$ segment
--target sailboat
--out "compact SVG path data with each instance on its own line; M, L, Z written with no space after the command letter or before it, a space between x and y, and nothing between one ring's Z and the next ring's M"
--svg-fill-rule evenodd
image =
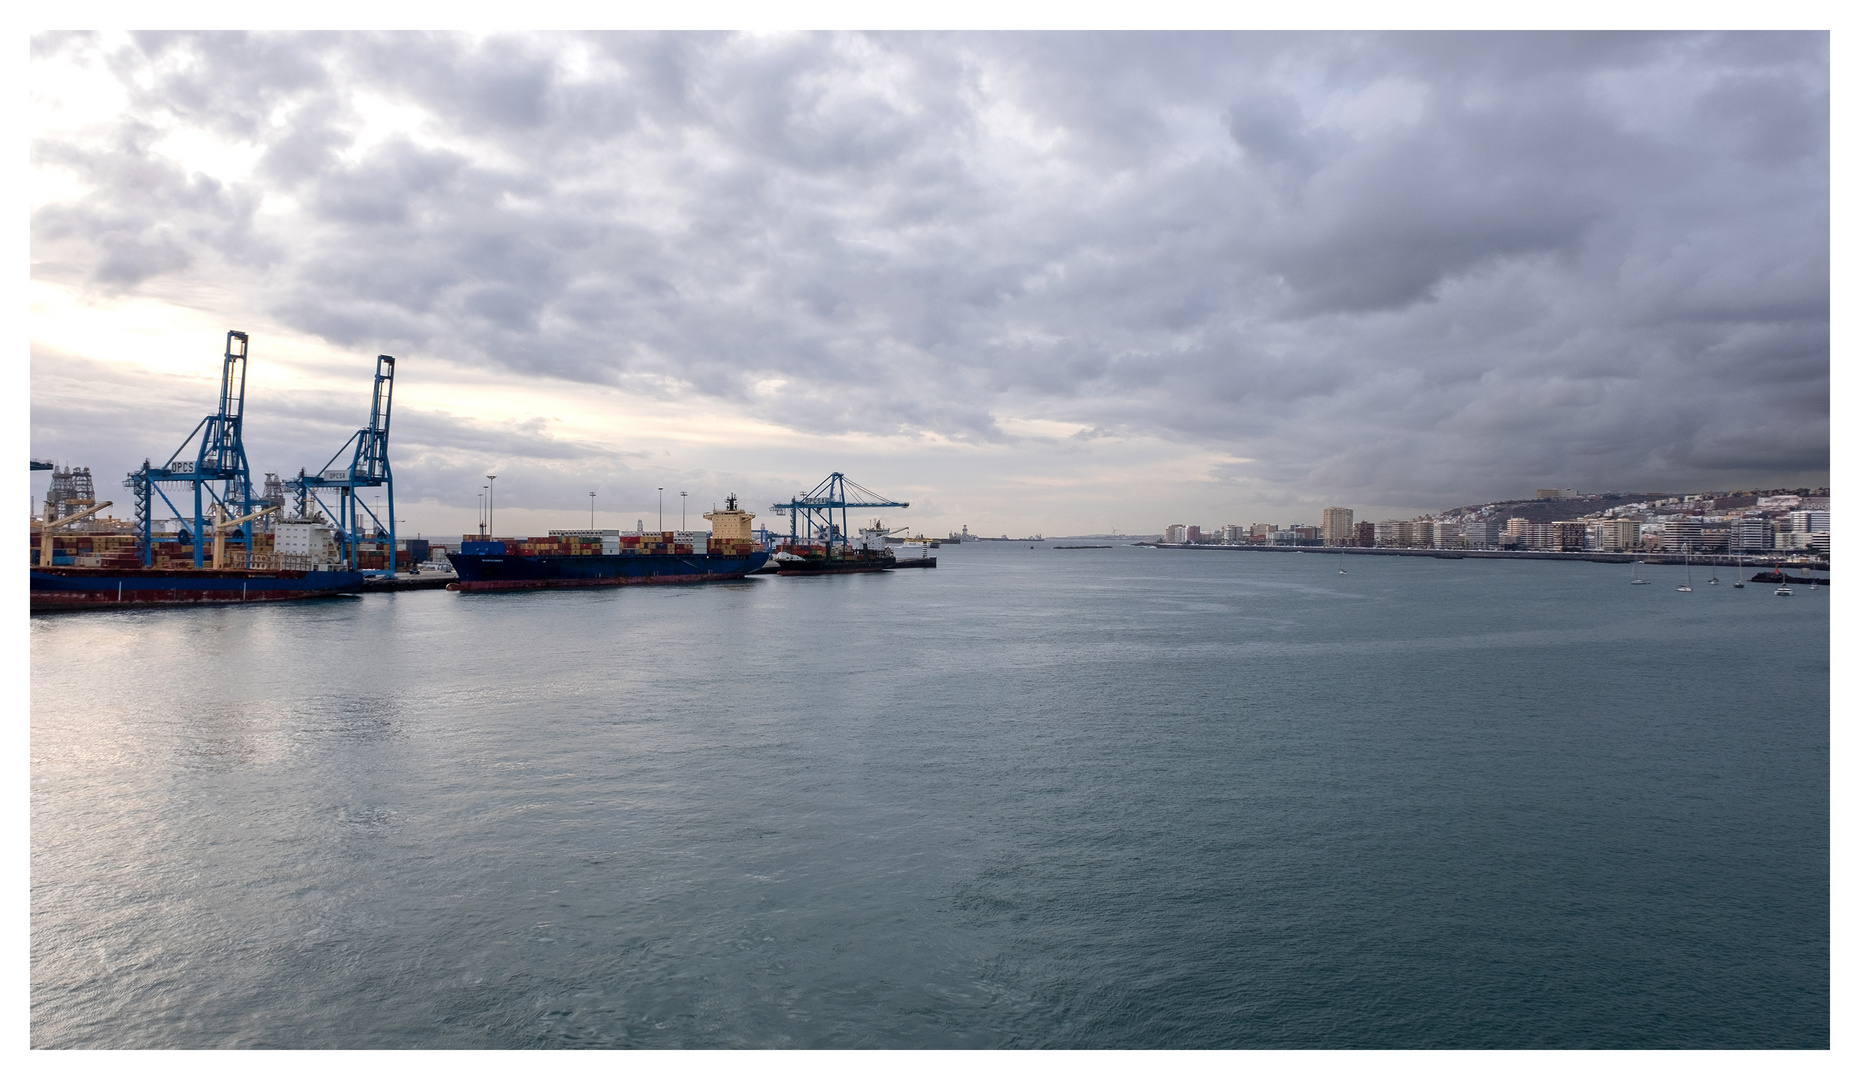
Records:
M1347 575L1348 571L1343 566L1343 557L1340 552L1339 559L1339 568L1338 573L1341 575Z
M1685 557L1685 563L1687 579L1685 584L1676 587L1676 591L1688 593L1693 591L1690 574L1689 565L1689 555Z
M1738 576L1736 580L1733 584L1733 588L1741 589L1745 587L1745 583L1742 577L1742 563L1740 554L1738 561Z
M1789 585L1787 575L1782 572L1779 562L1775 567L1776 573L1781 583L1775 591L1774 595L1779 596L1792 596L1793 592Z
M1630 582L1631 585L1645 585L1651 583L1646 579L1642 578L1638 570L1636 570ZM1636 561L1632 564L1635 566L1645 565L1640 561Z

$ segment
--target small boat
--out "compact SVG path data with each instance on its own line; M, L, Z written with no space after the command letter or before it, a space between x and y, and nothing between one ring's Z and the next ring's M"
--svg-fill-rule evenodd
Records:
M1650 583L1648 580L1641 577L1639 571L1635 571L1633 577L1630 582L1631 585L1645 585ZM1637 561L1633 565L1638 566L1645 564Z
M1733 588L1741 589L1745 587L1745 583L1742 577L1742 565L1740 556L1738 562L1738 575L1737 579L1733 584Z
M1689 568L1689 556L1685 562L1687 578L1686 583L1676 587L1676 591L1688 593L1693 592Z
M1779 596L1792 596L1793 592L1788 584L1784 583L1776 589L1774 595Z
M1343 566L1343 558L1340 554L1339 563L1339 568L1338 573L1341 575L1347 575L1348 571Z

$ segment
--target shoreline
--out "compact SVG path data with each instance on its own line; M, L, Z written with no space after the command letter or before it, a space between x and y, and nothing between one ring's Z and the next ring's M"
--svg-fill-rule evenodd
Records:
M1448 559L1511 559L1590 562L1624 564L1639 562L1651 565L1691 565L1722 567L1740 566L1739 556L1714 554L1683 556L1664 553L1512 551L1477 549L1338 547L1328 546L1174 544L1155 541L1140 541L1131 545L1180 550L1195 550L1292 554L1403 556ZM1784 566L1794 569L1829 571L1829 561L1825 559L1760 557L1742 557L1741 566L1754 570Z

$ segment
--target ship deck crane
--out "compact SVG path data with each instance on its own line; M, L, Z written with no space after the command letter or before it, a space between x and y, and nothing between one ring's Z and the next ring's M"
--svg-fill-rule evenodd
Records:
M237 330L227 332L218 411L204 418L162 466L154 466L148 460L124 481L134 494L139 554L144 566L152 564L152 502L158 497L177 518L188 519L162 489L162 485L190 485L193 493L192 523L193 559L196 569L204 565L209 503L220 513L237 505L241 514L250 514L253 504L250 474L242 439L242 418L249 336ZM191 461L184 457L196 435L200 439ZM217 494L211 486L220 484Z
M39 564L42 568L51 566L53 558L53 530L76 522L97 513L113 504L108 500L79 512L54 520L47 520L41 527L41 544Z
M388 539L387 575L393 577L397 571L393 482L388 453L395 357L386 355L377 356L370 424L356 432L314 476L303 469L289 483L296 488L296 515L301 518L309 518L313 504L333 519L345 564L352 569L357 568L357 547L364 517L373 522L377 533L385 531ZM387 521L385 528L379 517L356 496L359 488L384 487L387 498ZM332 492L336 505L334 509L325 503L320 492ZM337 462L346 459L346 465L337 468Z
M267 505L249 514L234 519L223 519L223 510L216 507L216 521L212 527L214 534L212 568L216 570L224 569L224 554L227 530L280 510L280 506ZM250 551L248 547L248 568L250 559Z
M790 543L801 539L803 522L809 539L823 533L831 545L835 529L842 540L849 536L848 508L875 508L908 507L910 503L890 500L846 478L842 473L834 472L812 490L784 503L775 504L772 508L776 513L786 512L791 518ZM839 522L833 521L836 509L839 513Z

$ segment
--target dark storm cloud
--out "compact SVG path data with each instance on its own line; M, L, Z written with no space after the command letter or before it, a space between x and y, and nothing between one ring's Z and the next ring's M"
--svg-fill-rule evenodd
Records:
M273 316L346 348L418 353L667 395L710 394L810 431L931 432L959 440L1002 440L1005 416L1057 418L1088 431L1162 435L1229 452L1252 484L1319 497L1432 507L1551 485L1676 487L1821 479L1828 463L1828 38L1822 34L1063 35L816 36L616 35L581 37L163 35L96 59L121 77L134 105L108 141L36 143L37 162L78 175L90 192L34 214L34 273L118 291L152 290L225 261L245 268ZM156 132L196 125L254 148L259 163L250 179L185 174L156 148ZM379 102L426 113L426 124L364 141ZM85 54L88 38L38 39L35 64Z

